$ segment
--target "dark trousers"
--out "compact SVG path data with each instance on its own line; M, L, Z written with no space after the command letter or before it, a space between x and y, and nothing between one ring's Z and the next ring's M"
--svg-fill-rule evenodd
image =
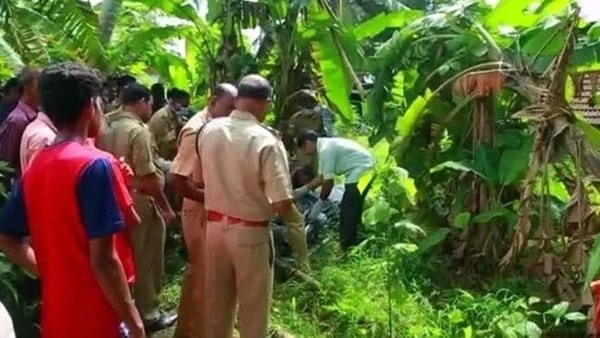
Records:
M356 183L348 184L345 185L345 190L340 205L340 241L341 247L345 250L357 244L358 244L358 229L362 219L362 214L365 198L371 186L372 180L367 186L362 194L360 192Z

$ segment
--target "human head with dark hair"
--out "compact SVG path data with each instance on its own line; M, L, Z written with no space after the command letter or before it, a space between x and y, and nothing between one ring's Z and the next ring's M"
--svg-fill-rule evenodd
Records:
M248 112L254 115L260 122L264 121L271 100L272 88L269 82L262 76L255 74L245 76L241 79L238 85L238 95L235 104L236 109Z
M132 83L124 88L122 92L121 101L123 105L125 111L128 111L138 116L145 122L149 120L151 116L152 110L152 98L150 90L144 86L136 83Z
M166 105L167 101L165 97L165 88L163 84L161 83L156 83L152 85L150 89L152 94L153 104L152 111L155 112L160 109L164 106Z
M173 110L178 111L187 109L190 103L190 94L182 89L175 88L170 89L168 94L169 104Z
M313 169L309 166L300 166L293 171L291 176L292 184L293 189L296 189L310 183L316 176Z
M5 105L11 105L17 103L21 95L21 87L18 78L14 77L7 80L7 81L2 88L2 103Z
M119 77L118 77L117 81L117 85L121 88L123 88L133 83L137 83L137 82L136 78L130 75L126 74Z
M63 133L71 134L71 136L81 136L82 138L93 137L97 135L102 115L101 105L102 80L99 72L85 66L70 62L64 62L48 66L41 72L40 83L41 102L45 113L52 121L55 126Z
M119 76L112 74L107 77L103 84L103 95L104 99L108 102L111 102L117 98L119 94L119 88L118 84Z
M21 98L27 105L36 110L39 108L40 100L39 83L40 75L40 71L38 68L26 67L23 68L18 77L19 85L21 89Z
M237 88L233 85L229 83L219 83L215 88L210 99L208 110L209 113L212 118L224 117L229 115L235 107L235 99L237 96Z
M137 82L136 78L130 75L126 74L127 75L120 75L117 79L117 97L120 102L121 98L124 88L131 84L137 83Z
M312 155L316 154L317 146L316 148L318 138L318 134L313 130L305 130L297 139L297 148L303 152L308 155Z

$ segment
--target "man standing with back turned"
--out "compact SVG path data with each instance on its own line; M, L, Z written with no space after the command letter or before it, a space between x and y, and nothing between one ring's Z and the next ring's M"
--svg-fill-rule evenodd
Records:
M286 223L296 216L285 150L276 136L262 124L266 115L272 90L268 81L259 75L248 75L239 82L235 109L229 117L211 120L198 135L198 152L205 192L205 205L207 216L206 251L206 287L207 308L210 312L207 338L229 338L232 334L236 300L239 306L240 333L242 338L265 338L267 331L272 283L272 268L273 260L268 222L275 211Z
M201 177L196 149L196 138L199 129L211 119L228 116L234 108L234 100L237 95L237 89L233 85L225 83L216 86L208 107L191 118L182 129L178 138L179 148L171 167L172 180L174 189L184 198L182 207L181 216L184 238L187 251L188 262L183 278L178 315L178 321L174 337L179 338L193 338L206 336L206 324L204 283L205 237L205 213L203 204L204 198L203 188L199 185Z

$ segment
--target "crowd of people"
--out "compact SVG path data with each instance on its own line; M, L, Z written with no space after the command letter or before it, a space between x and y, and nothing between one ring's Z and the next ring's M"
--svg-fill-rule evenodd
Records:
M340 202L340 245L345 250L357 244L363 204L368 187L359 190L358 181L374 169L374 159L367 149L348 139L333 137L333 122L323 105L313 104L313 112L324 113L320 130L302 130L296 135L297 154L317 159L293 169L280 132L264 124L273 92L268 80L256 74L244 76L236 85L224 83L215 86L205 109L190 114L190 94L174 87L167 92L160 83L147 88L131 76L103 79L98 71L68 61L41 69L27 68L3 87L1 114L6 117L0 126L0 158L13 168L13 172L3 175L3 184L11 190L0 216L0 248L8 258L41 280L41 336L45 338L94 337L142 337L176 324L174 337L230 338L237 318L242 338L266 338L271 295L274 253L269 222L276 216L283 223L299 269L309 271L305 219L298 207L305 196L320 188L316 203L305 217L318 218L324 202L335 198L335 176L345 176ZM163 279L166 227L179 218L188 255L177 316L161 312L158 301Z

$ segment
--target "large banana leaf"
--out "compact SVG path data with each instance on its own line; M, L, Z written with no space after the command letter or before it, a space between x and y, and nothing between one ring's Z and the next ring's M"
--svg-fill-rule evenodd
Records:
M202 28L206 26L204 21L199 15L198 11L190 4L186 1L180 0L126 0L130 2L135 2L143 4L149 9L156 9L160 10L166 14L184 20L191 22L199 28Z
M401 28L413 20L423 15L422 11L406 9L391 13L381 13L372 18L361 23L353 29L357 40L361 41L375 36L388 28Z
M535 0L500 0L491 13L486 17L485 22L486 26L493 31L497 31L504 26L521 27L530 27L536 24L543 18L560 13L566 9L572 1L568 0L546 0L542 2Z
M339 34L329 28L336 23L315 1L308 6L308 16L311 21L306 29L304 36L310 39L314 57L318 62L326 96L340 114L343 119L351 122L354 118L354 113L350 102L353 80L356 76L354 72L353 66L349 60Z
M320 70L326 95L330 102L333 103L344 119L349 120L353 120L354 114L350 103L351 85L352 81L345 70L344 62L331 35L326 33L315 35L312 45L314 51L315 59L318 60Z

